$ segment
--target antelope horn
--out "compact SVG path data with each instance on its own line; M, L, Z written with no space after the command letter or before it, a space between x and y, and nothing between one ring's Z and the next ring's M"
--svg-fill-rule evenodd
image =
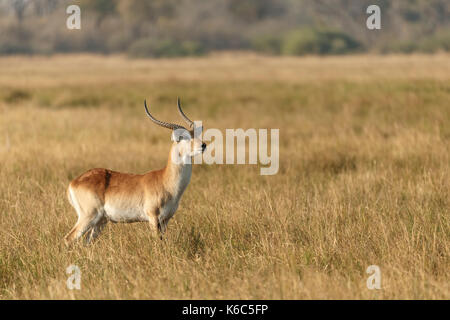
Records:
M177 98L177 102L178 110L179 112L182 117L190 127L191 128L193 128L194 124L194 122L189 119L184 113L182 110L180 102L180 98Z
M187 130L187 129L180 125L171 123L165 122L158 120L152 116L148 109L146 102L146 100L144 100L144 104L145 110L149 118L156 124L163 127L173 130L179 129L183 129Z

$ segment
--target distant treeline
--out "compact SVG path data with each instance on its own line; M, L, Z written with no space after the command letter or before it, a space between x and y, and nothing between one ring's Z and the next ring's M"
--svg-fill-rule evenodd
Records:
M126 53L134 57L167 57L201 55L210 51L225 50L252 50L272 55L343 54L358 52L423 52L450 51L450 1L446 0L287 0L83 0L76 1L60 0L0 0L0 54L46 54L71 52ZM66 25L66 7L75 3L81 7L81 30L67 30ZM381 30L367 30L366 25L366 7L376 3L381 9Z

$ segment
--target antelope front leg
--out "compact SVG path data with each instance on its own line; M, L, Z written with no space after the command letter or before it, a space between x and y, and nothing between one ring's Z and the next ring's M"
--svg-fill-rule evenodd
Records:
M168 221L170 219L164 219L160 221L159 222L160 237L162 240L162 238L165 233L167 229Z
M158 216L154 215L150 215L149 222L151 228L154 236L157 237L159 236L160 239L162 239L162 236L161 225L159 221Z

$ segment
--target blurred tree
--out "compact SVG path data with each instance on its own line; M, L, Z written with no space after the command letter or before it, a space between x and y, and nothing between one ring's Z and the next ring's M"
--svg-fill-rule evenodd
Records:
M24 17L24 14L27 7L30 3L30 1L28 0L12 0L11 3L13 9L18 22L21 24Z
M155 0L151 1L133 0L121 0L118 4L118 10L120 14L124 19L126 23L131 29L133 34L136 38L140 38L144 35L144 31L149 24L153 23L157 23L158 20L163 19L173 18L174 16L177 0Z
M174 11L175 13L176 1L174 0L155 0L151 1L133 0L122 0L119 4L119 10L123 15L131 17L137 21L150 21L154 22L160 17L173 17Z
M96 23L97 27L100 26L103 21L107 16L112 15L116 13L117 4L117 0L84 0L80 3L81 7L81 8L85 9L90 10L97 14Z
M269 17L278 16L284 12L284 7L281 1L275 0L229 0L229 10L233 15L246 22L253 22L264 19Z
M47 15L51 13L57 8L58 4L58 0L34 0L32 3L35 15L40 16Z
M147 0L0 0L0 52L48 53L62 51L125 52L134 44L134 51L164 52L168 54L176 51L188 54L213 50L253 49L273 54L280 54L285 51L311 51L325 52L329 41L329 52L338 53L353 50L351 38L368 50L387 52L392 51L427 51L448 50L448 36L450 29L450 0L335 0L331 1L319 0ZM65 15L65 8L70 4L80 4L83 12L83 32L66 34L61 20ZM366 7L371 4L380 5L382 31L374 32L366 28ZM290 41L286 37L291 31L302 29L333 30L342 34L307 33L292 33Z

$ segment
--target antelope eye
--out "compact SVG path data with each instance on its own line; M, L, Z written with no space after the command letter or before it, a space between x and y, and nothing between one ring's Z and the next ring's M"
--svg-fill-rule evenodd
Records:
M183 134L178 137L178 142L182 141L180 140L185 140L189 141L191 138L189 135Z

